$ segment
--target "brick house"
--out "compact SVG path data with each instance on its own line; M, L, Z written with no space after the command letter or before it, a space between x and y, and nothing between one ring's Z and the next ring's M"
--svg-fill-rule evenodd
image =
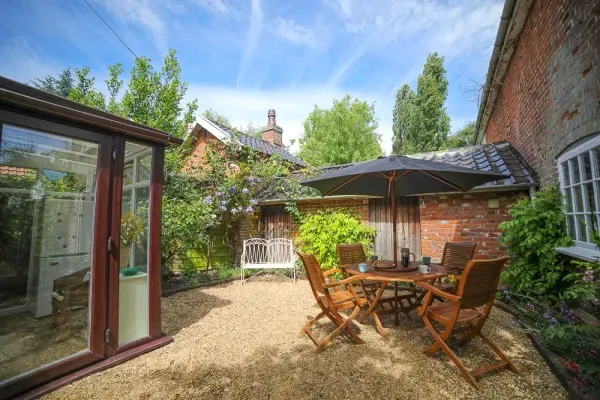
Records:
M188 166L193 165L195 166L202 165L207 144L212 141L217 141L222 142L226 140L233 139L237 141L240 145L247 146L267 156L278 154L298 168L309 166L304 161L293 155L283 146L283 129L276 122L276 113L274 109L268 110L268 124L261 128L262 139L258 137L246 134L207 118L199 114L196 121L190 124L188 136L185 142L192 142L192 150L188 159Z
M564 193L567 212L567 224L576 246L558 251L580 258L589 259L600 254L589 238L588 229L599 227L600 193L600 65L600 0L582 1L572 0L507 1L487 75L482 104L476 124L475 144L507 141L521 154L524 160L537 173L541 188L557 183Z

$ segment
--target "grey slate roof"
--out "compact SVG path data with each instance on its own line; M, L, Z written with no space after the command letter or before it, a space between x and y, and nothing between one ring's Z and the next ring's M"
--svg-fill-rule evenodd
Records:
M528 166L517 151L507 142L497 142L488 144L431 152L406 155L409 157L443 162L459 166L487 171L509 174L510 178L493 182L474 188L474 190L480 190L509 189L515 186L533 185L537 183L537 177L532 168ZM260 199L260 203L268 203L286 199L285 190L274 190L263 194ZM342 169L353 164L342 164L318 168L324 173ZM308 177L301 172L293 175L289 179L303 180Z
M221 124L213 120L210 121L230 137L236 137L242 145L247 146L261 153L270 155L275 154L279 154L284 159L294 164L304 167L308 167L309 165L301 159L293 155L284 148L273 144L256 137L242 133L227 126Z
M509 174L510 178L498 181L490 182L478 188L494 186L525 185L536 184L537 178L532 168L527 165L520 155L507 141L481 145L451 149L435 152L411 154L406 156L413 158L437 161L479 170Z

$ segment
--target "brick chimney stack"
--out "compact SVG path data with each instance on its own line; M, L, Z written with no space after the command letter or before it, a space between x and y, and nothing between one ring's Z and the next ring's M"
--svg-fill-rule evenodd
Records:
M283 145L282 137L283 129L276 124L276 113L274 109L270 109L268 112L268 124L261 129L262 136L264 140L278 146L282 147Z

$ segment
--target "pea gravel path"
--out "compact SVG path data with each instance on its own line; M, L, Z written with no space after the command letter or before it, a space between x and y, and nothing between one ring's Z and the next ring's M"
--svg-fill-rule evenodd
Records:
M242 286L236 283L181 293L163 299L163 329L174 337L174 343L110 369L83 379L48 395L48 399L337 399L566 399L566 394L524 334L507 326L513 317L495 308L484 330L515 361L522 375L501 371L483 376L479 392L470 387L445 354L429 358L421 352L433 342L416 313L401 318L401 326L389 330L388 338L379 337L369 318L364 325L360 325L361 337L368 343L357 346L340 336L320 355L314 354L314 346L306 335L298 336L298 332L308 318L319 311L307 283L265 282L256 281ZM469 368L474 368L493 358L493 354L477 339L457 351ZM327 333L333 324L323 321L321 334Z

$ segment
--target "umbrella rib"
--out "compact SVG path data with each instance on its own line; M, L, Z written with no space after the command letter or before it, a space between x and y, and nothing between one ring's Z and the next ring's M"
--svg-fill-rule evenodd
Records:
M426 171L422 170L418 170L418 171L431 177L441 182L458 190L461 192L465 192L465 190L457 186L442 178L436 176Z
M349 183L361 176L363 174L359 174L355 175L345 181L333 188L324 195L325 196L327 196Z

